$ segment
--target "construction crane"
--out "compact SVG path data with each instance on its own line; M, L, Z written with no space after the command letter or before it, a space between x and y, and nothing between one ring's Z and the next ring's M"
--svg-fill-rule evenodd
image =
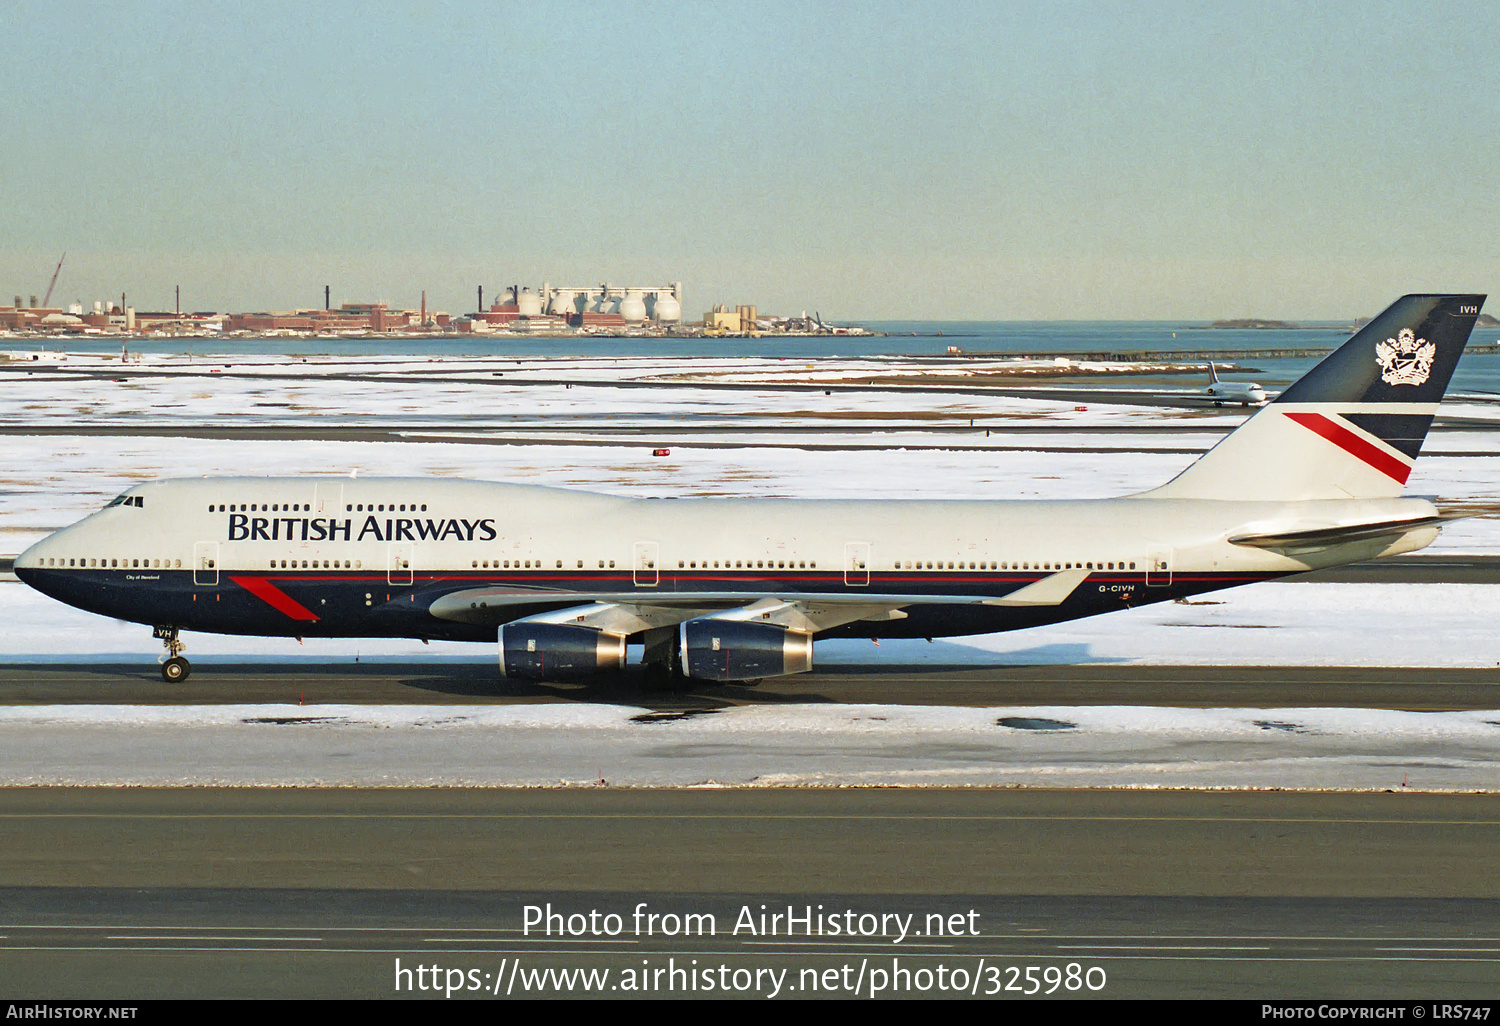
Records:
M49 307L50 298L55 286L61 267L66 256L65 251L55 269L41 305L45 308Z

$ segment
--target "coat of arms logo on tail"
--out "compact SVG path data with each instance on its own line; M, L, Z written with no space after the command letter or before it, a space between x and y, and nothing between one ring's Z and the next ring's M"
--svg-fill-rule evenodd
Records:
M1376 360L1382 369L1382 381L1392 385L1420 385L1429 378L1435 354L1435 344L1416 337L1414 331L1403 327L1396 336L1376 344L1375 349Z

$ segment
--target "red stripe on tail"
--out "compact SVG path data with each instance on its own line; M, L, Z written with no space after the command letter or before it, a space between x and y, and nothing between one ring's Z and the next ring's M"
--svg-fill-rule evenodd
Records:
M1398 482L1404 485L1408 479L1412 466L1384 451L1358 435L1352 430L1321 414L1301 412L1285 412L1285 416L1308 429Z

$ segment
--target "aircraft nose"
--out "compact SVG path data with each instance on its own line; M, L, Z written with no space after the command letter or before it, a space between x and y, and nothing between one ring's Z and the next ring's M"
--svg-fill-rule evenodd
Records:
M34 586L34 579L31 572L40 565L39 550L45 545L45 538L42 542L38 542L29 547L15 557L9 569L23 582Z
M16 570L38 566L38 551L45 542L37 542L32 545L13 558L13 565Z
M33 587L41 588L40 579L45 576L42 572L43 568L47 567L49 558L55 559L57 547L55 540L60 532L56 532L30 546L15 557L11 568L19 580Z

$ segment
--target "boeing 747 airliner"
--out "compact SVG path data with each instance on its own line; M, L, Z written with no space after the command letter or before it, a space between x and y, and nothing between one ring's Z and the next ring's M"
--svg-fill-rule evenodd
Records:
M133 487L90 516L32 546L14 562L19 579L50 596L93 613L152 626L166 649L161 675L170 683L188 678L180 630L270 636L399 637L498 644L501 673L518 678L561 679L621 668L630 642L643 643L646 663L678 679L744 681L811 670L816 637L948 637L1027 628L1422 548L1434 539L1444 518L1430 501L1400 495L1485 298L1480 295L1409 295L1399 300L1178 476L1159 488L1127 497L1087 501L857 501L640 499L500 483L419 479L223 478L157 481Z

